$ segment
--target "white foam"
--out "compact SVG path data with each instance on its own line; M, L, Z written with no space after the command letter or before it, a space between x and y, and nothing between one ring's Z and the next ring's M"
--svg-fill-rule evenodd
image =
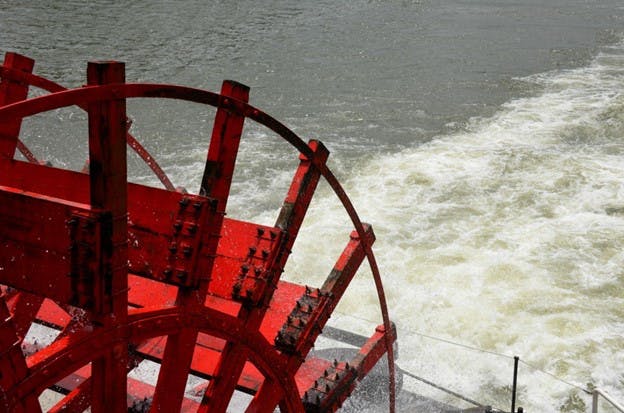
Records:
M618 400L624 400L620 373L624 367L624 345L621 339L624 269L624 111L624 44L604 51L587 67L532 76L523 80L540 84L543 89L539 95L510 101L490 119L474 119L466 130L435 139L427 144L363 164L344 184L364 219L373 223L378 237L376 252L383 272L393 316L404 330L401 342L404 366L443 384L454 385L471 397L505 405L512 369L511 364L490 355L475 356L462 349L421 339L409 331L418 331L455 340L509 355L515 354L570 381L608 388ZM312 209L297 248L307 254L293 255L287 274L327 273L331 265L318 241L320 235L327 244L343 245L345 235L339 206L325 198ZM524 406L533 411L554 411L579 391L526 368L521 373ZM344 305L344 310L364 318L374 318L377 311L371 279L364 273L365 282L356 289L365 296Z

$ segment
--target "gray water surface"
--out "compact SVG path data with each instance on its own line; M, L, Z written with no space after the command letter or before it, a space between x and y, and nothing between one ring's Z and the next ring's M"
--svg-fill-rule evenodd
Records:
M39 72L72 86L83 82L86 60L113 59L128 62L128 81L158 81L184 84L215 90L226 77L252 86L252 101L269 112L299 120L294 125L312 134L338 134L345 129L349 131L348 157L351 144L375 147L411 146L462 124L471 117L491 114L507 99L532 92L530 87L514 80L525 75L582 65L594 55L598 47L619 40L624 12L620 0L588 1L575 0L517 1L444 0L440 1L365 1L333 2L253 1L219 2L188 1L178 2L154 1L117 2L113 1L20 2L2 1L0 7L1 48L19 52L37 59Z

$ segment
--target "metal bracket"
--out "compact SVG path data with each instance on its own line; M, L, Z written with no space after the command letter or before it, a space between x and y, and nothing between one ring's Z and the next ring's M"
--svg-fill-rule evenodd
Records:
M306 286L304 295L300 299L296 301L295 306L292 310L285 323L277 334L275 341L275 347L282 352L288 354L299 354L302 358L313 345L316 338L321 331L322 327L318 325L318 317L329 298L331 298L331 293L324 292L320 289L314 289ZM314 331L316 327L318 331Z
M358 376L356 367L349 366L349 363L340 363L335 359L333 365L324 371L322 376L315 380L313 387L304 393L302 400L306 413L310 413L333 412L337 410L351 393L355 385L355 381Z
M176 285L187 287L196 288L199 282L199 276L196 270L196 265L199 255L201 249L202 231L200 227L203 220L203 216L206 210L210 200L197 197L183 197L179 202L179 207L176 215L174 219L171 238L168 248L169 253L166 259L166 266L162 271L163 281Z
M243 263L240 267L240 272L237 280L232 289L232 298L240 302L247 307L254 307L259 305L263 300L267 291L267 286L271 285L274 290L273 280L275 271L282 270L274 268L282 237L281 232L276 229L268 230L264 228L258 227L256 231L256 236L253 243L249 246Z

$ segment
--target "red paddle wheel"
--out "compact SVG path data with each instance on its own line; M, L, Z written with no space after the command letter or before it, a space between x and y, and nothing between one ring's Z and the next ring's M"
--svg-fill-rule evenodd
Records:
M336 411L383 355L388 354L391 412L394 408L393 345L397 334L388 317L381 281L371 247L375 237L370 226L361 223L349 199L326 164L328 151L319 141L304 142L280 122L248 104L249 87L225 80L220 94L174 85L126 83L123 62L89 62L86 86L70 90L31 73L35 61L17 54L7 53L0 75L0 412L42 412L39 396L48 388L61 394L50 412L82 412L89 408L92 413L138 411L161 412L225 412L236 390L253 395L246 412L319 412ZM129 134L125 103L128 98L164 98L185 100L218 108L199 193L195 195L176 190L146 150ZM243 126L246 117L269 128L297 149L300 161L275 226L264 226L224 216ZM354 229L324 284L317 288L286 282L280 277L320 178L328 181L353 221ZM384 321L350 360L326 360L309 352L365 257L372 269ZM18 138L22 118L74 104L88 112L89 172L83 173L56 168L40 163ZM126 182L126 144L132 147L158 175L165 190ZM50 344L38 347L23 339L35 323L60 332ZM150 385L130 373L145 359L160 364L157 382ZM184 393L189 375L208 380L197 398ZM29 87L47 90L48 94L27 100ZM28 161L13 159L18 149Z

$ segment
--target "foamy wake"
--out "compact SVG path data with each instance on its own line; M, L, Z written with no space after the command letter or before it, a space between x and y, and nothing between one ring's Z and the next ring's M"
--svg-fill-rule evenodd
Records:
M363 219L373 223L378 239L375 250L382 269L393 317L400 327L401 367L488 403L507 408L512 370L511 360L467 350L421 337L416 332L447 338L508 355L519 355L522 360L583 386L598 385L624 401L622 385L624 366L624 269L624 43L604 49L587 67L535 75L520 80L541 85L542 90L537 96L509 101L490 119L473 119L464 131L445 136L401 153L382 156L354 171L346 185ZM346 238L346 220L337 203L328 196L315 203L286 273L300 281L326 275ZM520 370L521 404L533 411L581 411L589 399L577 390L525 367ZM361 274L353 294L341 306L339 311L372 321L378 313L369 275Z

